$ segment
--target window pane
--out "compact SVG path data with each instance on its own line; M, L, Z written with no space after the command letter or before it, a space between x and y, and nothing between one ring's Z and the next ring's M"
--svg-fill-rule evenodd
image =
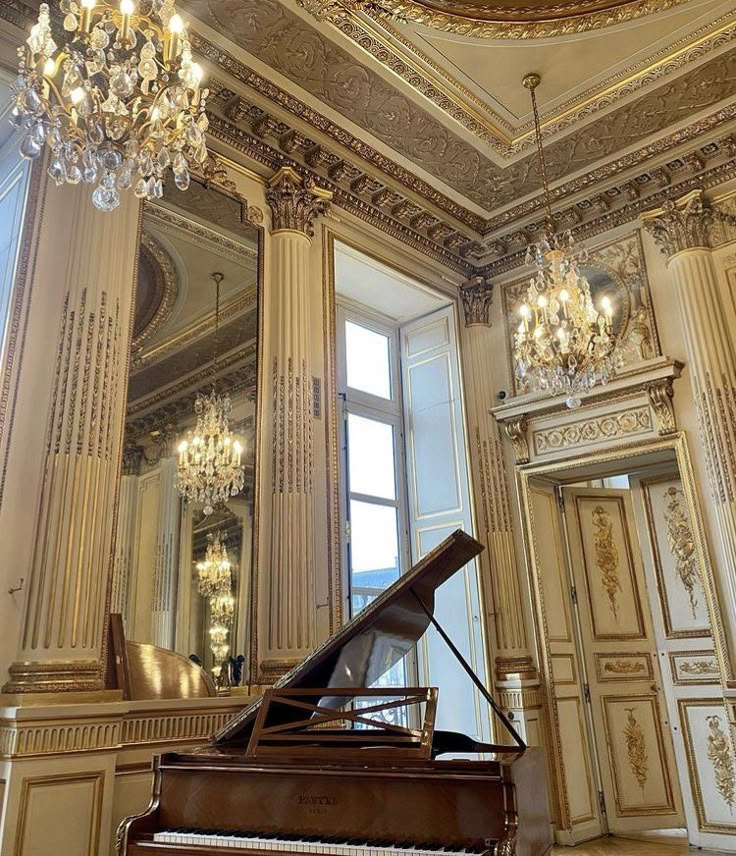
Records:
M349 387L387 399L391 399L391 386L388 337L350 321L346 321L346 344L347 382Z
M386 423L352 414L348 414L348 446L350 491L388 499L395 499L395 477L393 427Z
M359 589L369 588L382 589L394 582L399 577L399 568L397 526L397 513L395 508L351 500L350 505L351 529L350 554L351 558L352 587Z

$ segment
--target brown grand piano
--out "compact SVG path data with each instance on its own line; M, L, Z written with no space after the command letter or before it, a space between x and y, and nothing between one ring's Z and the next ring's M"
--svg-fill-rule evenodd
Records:
M280 681L215 735L210 746L190 753L169 753L155 758L153 794L148 810L125 820L118 829L118 856L208 856L235 851L271 856L275 853L337 856L541 856L551 844L543 758L539 749L528 749L432 615L436 590L484 548L459 529ZM467 735L434 729L438 689L375 687L380 678L411 649L432 623L498 716L514 744L480 744ZM450 703L471 704L469 696Z

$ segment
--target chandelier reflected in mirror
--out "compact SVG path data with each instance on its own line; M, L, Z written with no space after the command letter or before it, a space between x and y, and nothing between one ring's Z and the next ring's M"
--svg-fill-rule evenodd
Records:
M605 384L615 373L614 350L616 343L613 325L614 308L608 295L603 297L598 308L594 305L589 282L581 271L579 265L587 260L587 251L577 251L570 231L561 236L554 233L548 181L535 91L540 82L538 74L528 74L522 84L530 91L546 214L546 229L539 242L529 247L525 260L527 265L534 264L536 270L529 283L526 300L520 308L520 321L514 337L514 357L516 373L521 391L544 391L554 396L565 395L567 408L575 408L581 405L580 395L598 384Z
M55 17L46 3L40 4L39 15L24 48L19 48L19 71L11 123L27 132L21 144L21 154L33 160L41 155L45 144L52 150L47 172L58 185L84 182L97 185L91 196L97 209L112 211L120 204L120 190L132 188L138 198L161 198L166 171L172 170L176 186L183 191L189 186L191 165L203 163L207 157L205 138L208 122L205 110L207 91L200 88L202 69L194 60L183 20L174 9L174 0L120 0L118 6L104 0L59 0L62 33L54 33Z
M210 613L210 648L213 654L214 672L219 673L229 654L228 638L234 614L234 599L232 595L232 577L233 565L229 560L226 546L219 532L208 535L208 544L204 561L196 563L199 593L209 599Z
M242 463L242 445L230 432L229 421L232 405L230 396L217 394L215 383L217 371L219 327L220 286L224 276L220 273L213 273L212 278L215 284L215 320L213 354L213 384L209 395L198 394L195 402L196 426L178 446L177 490L185 500L203 504L203 514L209 517L217 503L227 502L230 496L235 496L243 489L245 478L245 469Z

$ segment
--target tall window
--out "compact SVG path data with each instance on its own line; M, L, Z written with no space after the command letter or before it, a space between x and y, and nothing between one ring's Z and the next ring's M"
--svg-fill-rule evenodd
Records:
M354 615L372 600L378 593L396 580L405 568L407 554L405 489L400 475L403 471L401 409L401 398L396 331L385 325L342 307L339 313L340 367L340 384L344 406L343 418L345 459L344 476L346 503L346 552L350 577L351 611Z
M341 484L345 527L344 550L351 613L355 615L456 528L473 533L456 328L456 311L448 299L350 248L338 249L336 256L338 390L343 400ZM435 630L430 627L412 657L400 662L379 682L382 686L415 684L441 687L437 721L440 726L488 739L490 723L487 707ZM487 676L478 580L473 563L449 579L436 594L435 616L482 680Z

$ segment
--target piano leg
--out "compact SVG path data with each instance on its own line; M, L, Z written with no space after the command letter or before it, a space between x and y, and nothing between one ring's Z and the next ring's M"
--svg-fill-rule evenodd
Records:
M513 782L512 797L506 808L506 835L496 846L494 856L542 856L551 848L553 841L548 798L545 760L541 748L534 747L526 749L522 755L505 768Z

